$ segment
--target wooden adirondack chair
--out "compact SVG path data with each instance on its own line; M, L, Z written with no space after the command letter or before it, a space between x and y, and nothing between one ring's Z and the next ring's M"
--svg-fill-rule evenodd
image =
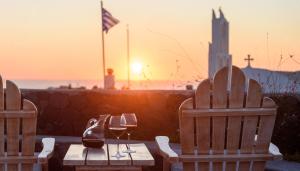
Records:
M182 162L184 171L196 170L205 171L219 171L223 170L230 171L264 171L266 160L281 159L282 156L276 146L270 143L276 116L276 106L272 99L266 97L262 98L262 88L256 81L251 79L247 81L243 72L238 68L233 66L230 72L228 67L223 68L216 73L212 81L207 79L200 83L195 93L195 98L190 98L184 101L179 108L180 139L182 154L178 156L169 146L169 141L168 137L160 136L156 137L156 142L160 150L160 154L164 157L164 170L169 170L171 162ZM229 85L228 78L232 78ZM232 73L230 77L228 73Z
M48 159L53 153L55 139L51 138L45 138L42 140L43 146L43 150L39 153L34 153L35 147L36 130L37 120L37 110L34 104L28 100L24 99L22 102L21 98L21 94L19 89L13 82L9 81L6 82L6 89L5 94L3 88L3 83L0 75L0 170L6 170L11 171L22 170L26 171L33 170L33 164L38 163L43 166L43 170L47 170L48 164L47 166Z

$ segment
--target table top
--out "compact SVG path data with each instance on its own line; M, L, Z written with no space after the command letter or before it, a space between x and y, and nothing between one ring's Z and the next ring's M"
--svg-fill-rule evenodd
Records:
M102 149L96 148L87 148L80 144L71 144L64 158L63 164L71 166L110 166L108 165L115 166L154 166L154 159L147 148L145 144L141 143L142 144L129 144L130 148L136 151L136 153L131 153L129 154L121 152L127 150L128 144L120 144L120 151L122 155L125 155L125 157L119 158L113 157L117 150L117 144L105 144Z

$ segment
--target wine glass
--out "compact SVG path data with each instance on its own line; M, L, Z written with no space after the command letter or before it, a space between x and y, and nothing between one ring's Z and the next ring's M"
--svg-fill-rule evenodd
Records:
M119 139L125 132L127 128L124 126L122 126L126 123L125 118L124 118L120 116L111 116L110 118L108 127L110 132L117 138L117 151L115 155L112 155L112 157L121 158L121 157L125 157L125 155L122 155L119 150Z
M137 119L135 113L124 113L120 116L124 118L126 122L123 124L121 125L127 128L127 132L128 142L128 149L123 153L135 153L135 151L131 149L130 148L129 141L130 143L130 136L133 131L133 130L137 128Z

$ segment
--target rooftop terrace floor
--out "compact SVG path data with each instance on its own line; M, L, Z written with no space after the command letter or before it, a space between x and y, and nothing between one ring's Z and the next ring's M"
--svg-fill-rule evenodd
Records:
M52 160L51 158L49 165L50 171L53 170L59 170L70 171L74 169L75 168L69 167L63 167L62 165L62 161L65 154L70 144L80 144L81 142L81 137L63 136L51 136L56 139L55 152L55 153ZM300 163L283 160L277 160L275 161L271 161L267 162L266 171L300 171ZM131 140L130 143L145 143L151 153L155 159L155 165L154 167L144 168L144 170L161 170L162 166L162 159L158 154L158 149L154 141L139 141ZM179 153L180 153L180 145L178 144L172 143L169 145L173 148L172 149ZM181 171L181 164L177 164L173 166L173 171ZM40 135L38 136L37 137L37 142L41 142L41 139L50 136L46 136ZM115 143L117 142L113 139L106 139L107 143ZM125 143L128 141L126 140L120 140L120 143Z

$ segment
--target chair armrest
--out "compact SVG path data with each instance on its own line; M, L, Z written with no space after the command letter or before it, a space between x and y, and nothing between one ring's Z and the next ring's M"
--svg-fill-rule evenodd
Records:
M42 140L43 148L41 152L39 153L38 158L38 163L42 164L46 164L47 163L49 158L52 157L54 151L55 139L53 138L43 138Z
M279 149L275 144L271 143L270 144L269 149L269 153L273 155L273 160L282 160L282 155L279 150Z
M161 155L165 158L170 162L178 162L179 160L178 154L176 153L170 148L169 143L169 138L165 136L156 136L155 138L156 144L157 144Z

